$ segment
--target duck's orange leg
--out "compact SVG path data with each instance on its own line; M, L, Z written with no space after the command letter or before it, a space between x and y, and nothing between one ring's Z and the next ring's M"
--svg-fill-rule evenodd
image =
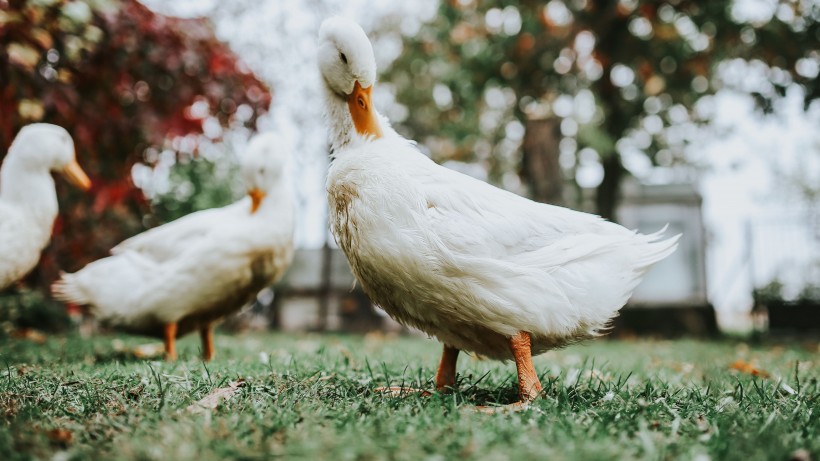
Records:
M450 387L454 387L456 383L456 366L459 349L445 345L443 351L439 366L435 378L436 390L443 391ZM410 394L418 394L424 397L432 395L426 390L400 386L378 387L374 390L392 397L398 397Z
M212 360L215 354L214 340L213 335L213 327L210 323L200 329L200 335L202 344L203 356L203 360L208 361Z
M449 387L451 388L455 386L456 382L456 367L459 349L446 345L444 345L442 356L435 379L436 385L436 389L440 391L444 390Z
M512 404L500 406L482 406L471 408L467 411L491 414L514 412L527 409L530 402L539 396L542 390L542 386L533 366L531 352L531 337L529 333L525 332L520 332L509 339L509 345L517 368L519 387L519 394L520 400Z
M536 372L532 361L531 348L531 337L529 333L525 332L519 332L518 334L510 338L509 342L517 368L519 387L519 395L522 403L531 401L538 397L542 390L542 386Z
M165 354L166 360L171 361L175 361L177 358L176 348L175 343L177 331L177 322L173 322L164 325L164 336Z

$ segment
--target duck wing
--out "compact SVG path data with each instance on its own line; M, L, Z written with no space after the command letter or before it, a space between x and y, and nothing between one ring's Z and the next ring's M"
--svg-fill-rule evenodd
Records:
M202 240L210 238L214 231L227 222L234 221L251 207L248 199L244 199L225 207L205 210L192 213L169 223L159 226L125 240L111 249L111 254L116 255L128 251L136 252L155 261L160 262L175 258Z
M41 247L35 234L39 234L25 231L32 225L15 207L0 201L0 291L9 286L23 276L36 265L39 258Z
M424 157L415 168L406 169L427 201L423 221L444 252L476 262L479 258L512 264L516 267L537 269L554 275L580 266L590 274L605 271L626 271L629 281L624 280L625 292L630 292L640 277L650 266L675 250L680 235L662 240L666 228L649 235L640 234L594 215L552 205L534 202L476 179L438 165ZM601 278L614 279L601 274Z
M471 177L438 165L423 156L405 170L426 202L423 217L428 227L448 250L456 254L490 257L505 260L525 257L532 252L565 241L563 252L582 253L598 246L595 242L606 244L612 239L606 237L627 238L634 236L634 232L604 220L598 216L561 207L535 202Z

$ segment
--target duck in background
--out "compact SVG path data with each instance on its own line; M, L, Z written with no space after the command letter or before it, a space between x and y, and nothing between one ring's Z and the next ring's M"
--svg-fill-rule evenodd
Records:
M283 275L293 259L294 205L289 170L291 151L283 147L279 135L268 133L255 136L240 159L241 173L249 195L238 202L224 207L196 212L128 239L112 249L112 255L90 264L74 274L64 273L51 289L55 297L65 302L88 306L101 321L124 331L163 338L167 360L177 359L175 339L195 330L200 332L204 360L211 360L214 356L213 330L214 322L240 309Z
M602 334L649 268L675 251L679 236L662 240L663 231L645 236L594 215L532 201L436 164L416 148L415 143L399 136L373 106L371 97L377 70L371 44L358 23L339 17L325 20L319 31L319 66L323 79L332 155L327 181L331 229L354 273L370 298L396 320L435 337L445 345L435 380L437 389L455 386L458 351L473 352L489 358L516 362L520 401L507 408L523 409L543 390L532 362L532 355Z
M37 123L22 128L15 138L0 169L0 291L23 277L37 265L42 251L50 241L54 221L58 213L58 204L52 172L60 172L74 185L84 190L90 189L92 183L76 161L74 141L64 128L53 124Z

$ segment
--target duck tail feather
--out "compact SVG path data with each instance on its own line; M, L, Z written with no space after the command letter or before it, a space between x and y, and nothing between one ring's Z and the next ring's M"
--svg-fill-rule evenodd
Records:
M653 264L664 259L673 253L677 248L682 234L677 234L671 237L663 239L664 233L667 229L668 225L659 231L651 234L645 235L646 241L649 244L647 249L641 256L639 263L642 268L647 268Z
M71 303L80 305L89 304L89 300L79 285L76 281L76 274L61 272L60 274L60 278L51 285L51 292L54 298L65 303Z

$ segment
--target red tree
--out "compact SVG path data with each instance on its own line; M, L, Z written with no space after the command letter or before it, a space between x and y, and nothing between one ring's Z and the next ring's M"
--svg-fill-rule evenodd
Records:
M25 0L0 0L0 160L19 129L32 122L48 122L63 126L73 135L79 160L95 183L90 195L82 195L58 181L60 212L51 246L44 252L38 271L32 276L38 286L52 281L58 269L73 270L105 254L112 245L143 228L142 217L148 210L144 197L129 179L132 164L141 160L147 148L169 149L175 137L203 134L203 121L215 118L222 127L255 126L256 119L267 110L271 100L270 92L215 35L208 20L171 18L154 13L134 0L114 0L107 2L58 1L49 6Z

